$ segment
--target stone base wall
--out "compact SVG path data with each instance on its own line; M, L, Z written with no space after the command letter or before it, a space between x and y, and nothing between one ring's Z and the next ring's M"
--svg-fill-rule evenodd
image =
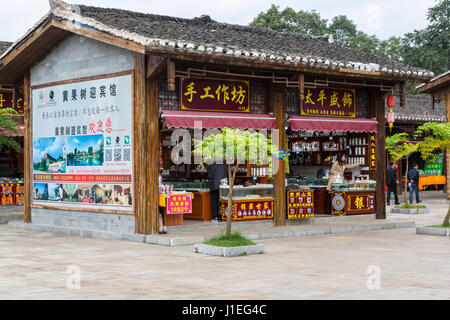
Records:
M42 209L32 208L31 216L32 224L56 226L92 230L105 231L117 233L124 233L133 234L135 231L135 216L133 215L86 212L69 211Z

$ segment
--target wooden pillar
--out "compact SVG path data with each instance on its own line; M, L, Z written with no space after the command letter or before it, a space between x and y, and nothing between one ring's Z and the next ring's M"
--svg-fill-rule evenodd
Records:
M30 74L28 71L24 76L24 192L25 190L24 199L24 223L31 223L31 205L33 197L32 188L33 190L32 173L33 164L32 161L32 108L31 95L30 78Z
M157 77L146 81L146 88L148 107L146 120L147 124L147 142L148 158L147 169L147 188L146 192L148 205L147 206L147 228L148 234L157 234L159 231L159 173L160 148L159 125L158 84Z
M145 61L145 55L139 53L135 53L134 86L134 113L133 111L134 133L133 143L134 149L134 179L133 183L134 189L134 201L135 223L135 233L140 234L148 234L147 229L147 200L146 193L147 187L146 182L147 172L147 168L146 117L146 84Z
M286 225L286 197L285 174L285 163L284 159L278 159L278 170L274 176L275 205L274 216L274 222L275 226L282 226ZM271 98L274 115L276 119L277 128L279 131L279 150L286 150L285 144L286 140L285 119L284 103L285 89L285 85L272 84L272 93Z
M377 143L377 169L375 175L377 183L376 204L376 219L386 219L386 194L385 190L386 180L386 162L385 139L385 118L384 99L384 95L379 91L375 91L373 97L375 98L376 118L378 122Z
M446 182L445 186L447 191L447 200L450 200L450 185L449 187L450 179L450 149L447 149L447 151L445 155L445 162ZM450 87L447 86L446 91L448 91L443 93L446 97L445 102L447 106L447 122L450 122Z

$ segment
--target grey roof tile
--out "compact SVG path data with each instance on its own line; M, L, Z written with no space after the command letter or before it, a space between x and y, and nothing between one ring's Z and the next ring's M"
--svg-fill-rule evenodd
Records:
M399 107L400 100L400 96L396 95L395 98L395 104L393 110L395 117L395 121L408 121L427 122L431 121L444 122L446 121L446 106L444 102L440 101L439 103L435 102L434 110L431 106L432 97L428 95L417 95L407 94L404 107ZM388 110L386 100L385 103L385 113L387 114Z

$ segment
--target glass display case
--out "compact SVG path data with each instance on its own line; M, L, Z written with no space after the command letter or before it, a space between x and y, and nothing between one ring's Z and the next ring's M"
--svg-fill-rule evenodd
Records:
M274 197L274 190L273 185L269 184L258 184L254 185L245 187L240 185L234 186L233 191L233 199L242 199L257 198ZM221 186L219 195L221 199L227 199L229 190L228 186Z

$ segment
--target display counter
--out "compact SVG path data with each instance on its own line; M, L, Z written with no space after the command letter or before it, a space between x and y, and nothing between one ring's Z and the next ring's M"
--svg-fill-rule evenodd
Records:
M232 221L238 221L261 220L273 219L274 215L273 209L274 207L274 192L273 185L265 184L255 185L246 187L242 186L235 186L233 190L232 217ZM224 221L228 220L226 216L228 204L228 186L224 187L221 187L219 195L220 199L222 220Z
M355 182L340 184L332 184L332 193L331 197L332 201L332 214L335 215L368 214L375 213L376 209L375 201L376 197L376 181L356 181Z
M15 179L10 179L4 178L0 180L0 206L24 206L24 185L23 180Z
M314 191L308 187L304 187L300 189L291 189L287 191L287 215L288 219L295 219L314 218Z

